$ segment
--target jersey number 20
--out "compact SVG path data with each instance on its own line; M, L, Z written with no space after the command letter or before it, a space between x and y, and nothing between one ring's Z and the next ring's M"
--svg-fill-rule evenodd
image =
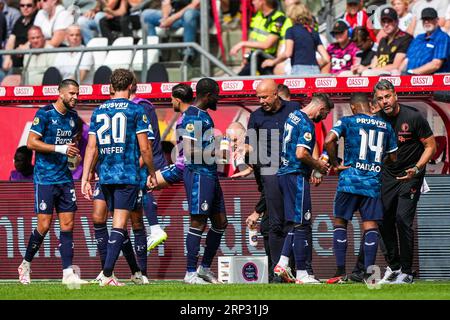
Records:
M111 144L111 135L115 143L125 143L126 135L126 125L127 119L124 113L120 112L121 113L117 113L111 118L106 114L98 114L96 118L96 122L103 122L102 126L97 130L97 134L98 140L100 145ZM111 131L108 130L111 128Z

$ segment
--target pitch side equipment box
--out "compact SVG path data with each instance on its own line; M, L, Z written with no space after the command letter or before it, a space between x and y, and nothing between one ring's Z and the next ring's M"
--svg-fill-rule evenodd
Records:
M223 256L218 258L218 280L224 283L268 283L268 256Z

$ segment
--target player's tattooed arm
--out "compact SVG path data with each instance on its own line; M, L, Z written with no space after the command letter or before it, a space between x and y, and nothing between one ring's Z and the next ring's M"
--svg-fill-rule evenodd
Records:
M310 153L309 150L304 147L298 146L296 150L296 155L297 159L298 159L310 167L318 171L323 174L327 174L329 165L325 162L320 160L314 159Z
M147 185L150 190L154 189L157 185L157 184L153 162L153 155L152 150L149 143L147 132L143 132L138 134L137 133L137 137L141 154L142 159L144 163L147 167L149 175L148 176Z
M337 156L337 143L339 138L333 131L329 131L327 135L325 140L324 147L329 157L329 161L331 165L337 173L339 173L344 170L345 170L351 167L347 166L341 165L339 160Z

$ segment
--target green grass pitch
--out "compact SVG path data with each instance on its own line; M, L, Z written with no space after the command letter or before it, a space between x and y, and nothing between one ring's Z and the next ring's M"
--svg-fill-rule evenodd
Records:
M62 299L77 300L122 299L145 300L143 299L160 300L280 300L352 299L366 300L375 299L403 299L407 300L412 299L424 300L433 299L441 299L450 300L450 281L418 281L411 285L385 285L378 289L369 289L365 284L354 284L329 285L259 284L252 285L246 284L202 285L186 285L179 281L151 281L150 285L140 286L129 283L123 287L100 287L96 284L83 285L80 289L70 289L58 282L44 282L36 281L30 285L26 286L11 282L0 282L0 300L12 300L21 299L30 300L39 299L43 300Z

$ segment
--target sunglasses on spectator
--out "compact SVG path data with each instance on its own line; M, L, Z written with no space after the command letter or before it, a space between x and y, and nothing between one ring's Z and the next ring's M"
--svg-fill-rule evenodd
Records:
M33 4L22 4L18 5L22 8L24 7L31 8L33 7Z

